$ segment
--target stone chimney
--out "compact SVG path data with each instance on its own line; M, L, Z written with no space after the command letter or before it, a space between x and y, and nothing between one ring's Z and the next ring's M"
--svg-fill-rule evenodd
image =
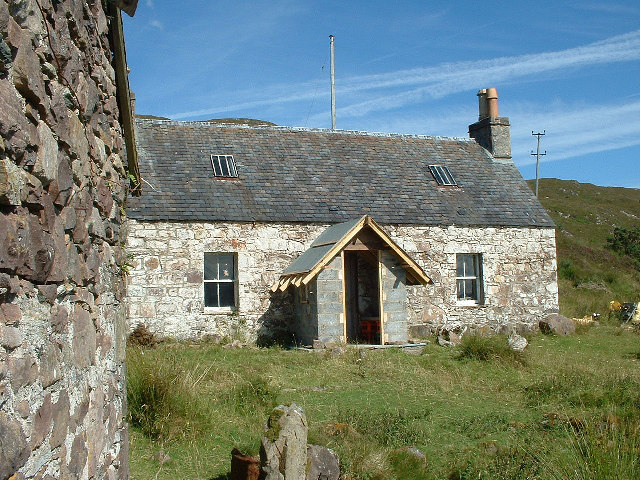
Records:
M496 88L481 89L477 94L479 99L479 120L475 123L469 125L469 136L477 141L477 143L489 151L496 160L500 160L511 161L510 125L508 117L500 117L498 113L498 97Z

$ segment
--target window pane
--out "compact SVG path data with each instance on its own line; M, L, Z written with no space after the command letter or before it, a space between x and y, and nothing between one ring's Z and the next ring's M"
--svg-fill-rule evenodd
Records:
M476 263L474 260L477 255L471 254L457 254L456 259L456 277L462 277L477 276L475 267Z
M469 280L466 282L470 282L470 287L467 293L469 295L469 299L475 300L479 300L478 289L478 281L476 280Z
M464 280L457 280L457 296L458 300L462 300L465 298L464 289Z
M221 279L234 280L234 254L218 254L219 274L218 279L223 280Z
M204 253L204 280L218 280L218 260L219 254L213 253Z
M219 299L220 302L219 307L231 307L235 306L234 293L235 288L233 282L224 282L219 284L219 290L220 294Z
M465 255L464 262L465 276L477 276L474 258L475 260L475 255Z
M473 292L474 292L475 281L473 280L463 280L464 284L464 295L463 299L466 300L472 300L476 299Z
M226 156L222 156L220 157L221 169L221 175L226 177L230 176L229 173L228 161Z
M214 170L214 175L216 176L220 176L220 172L219 157L216 155L212 155L211 159L212 161L212 166Z
M220 306L218 301L219 297L218 292L218 283L212 282L204 282L204 293L205 307L216 307Z

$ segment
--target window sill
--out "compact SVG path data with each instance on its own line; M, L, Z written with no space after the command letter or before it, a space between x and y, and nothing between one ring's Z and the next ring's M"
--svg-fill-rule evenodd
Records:
M204 309L203 313L206 314L214 315L219 314L219 315L236 313L239 309L236 307L204 307Z
M456 306L465 307L484 307L485 305L476 301L472 300L466 300L464 301L458 301L456 302Z

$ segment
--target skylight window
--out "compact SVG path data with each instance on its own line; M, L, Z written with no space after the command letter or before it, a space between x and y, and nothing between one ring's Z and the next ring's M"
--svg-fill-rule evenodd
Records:
M232 155L211 155L211 162L214 174L215 177L232 178L238 177L236 166L234 159Z
M448 186L456 186L457 184L455 180L446 166L440 165L429 165L429 168L433 176L439 185Z

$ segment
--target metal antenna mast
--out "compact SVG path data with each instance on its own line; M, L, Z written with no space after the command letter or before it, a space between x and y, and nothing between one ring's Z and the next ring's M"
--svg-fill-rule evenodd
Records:
M336 114L335 91L335 72L334 49L334 36L330 35L330 66L331 88L331 106L332 126L332 130L336 130Z
M540 140L542 135L543 137L546 133L546 130L543 130L542 134L541 132L535 133L532 130L532 136L537 136L537 148L536 153L531 152L531 156L536 155L536 171L535 194L538 198L538 193L539 171L539 166L540 156L546 155L546 150L542 153L540 153Z

